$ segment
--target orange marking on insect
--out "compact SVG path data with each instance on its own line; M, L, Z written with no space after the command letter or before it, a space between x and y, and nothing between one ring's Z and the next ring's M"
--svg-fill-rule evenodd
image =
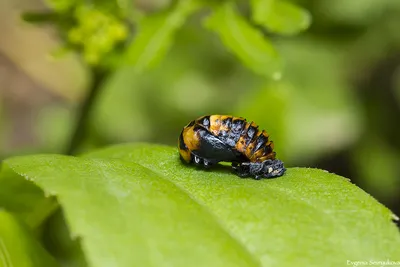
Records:
M250 125L251 124L247 123L246 124L242 132L242 134L239 139L235 146L238 152L245 154L247 145L246 142L247 131Z
M210 132L214 134L217 137L220 130L221 122L221 115L213 115L211 116L210 117L210 129L209 127Z
M264 152L262 149L260 149L257 151L252 155L251 156L249 159L251 162L256 162L258 158L261 158L263 156Z
M191 159L191 155L190 150L185 150L181 149L179 150L181 157L182 155L182 157L186 162L190 162Z
M183 133L183 137L185 141L185 143L189 150L192 151L198 149L198 148L200 144L200 137L197 132L194 132L194 127L192 126L184 129Z

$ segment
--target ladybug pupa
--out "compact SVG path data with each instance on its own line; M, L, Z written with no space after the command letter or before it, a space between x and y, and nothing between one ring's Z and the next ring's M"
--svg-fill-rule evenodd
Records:
M254 179L269 178L282 176L286 170L281 160L275 158L276 154L273 150L273 142L269 139L269 135L263 130L259 130L257 125L253 122L247 122L244 118L225 115L211 115L207 116L203 116L191 122L183 128L178 140L180 157L185 163L191 163L208 168L220 162L231 162L233 171L240 177L253 177Z

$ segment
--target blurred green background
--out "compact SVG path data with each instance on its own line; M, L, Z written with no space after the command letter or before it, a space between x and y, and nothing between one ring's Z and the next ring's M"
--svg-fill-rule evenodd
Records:
M182 127L194 118L208 114L231 114L252 120L268 131L274 141L278 157L289 166L319 167L346 177L400 215L400 0L300 0L292 2L309 11L312 17L311 28L293 36L264 32L280 55L284 64L282 77L268 78L253 71L228 50L215 33L204 27L202 21L208 13L207 8L190 17L177 31L170 48L154 67L138 72L137 65L118 65L101 77L100 90L84 128L85 136L78 152L82 152L109 144L142 141L166 144L175 146ZM116 43L136 35L135 19L125 24L120 23L127 17L140 18L166 11L175 1L163 0L135 1L119 0L125 5L115 17L106 18L112 27L112 37L85 40L85 29L70 27L64 6L77 1L71 0L0 0L0 157L33 153L65 153L74 131L80 106L91 87L93 66L97 64L114 65L114 57L103 58L96 52L122 49ZM49 25L34 25L21 20L21 14L26 11L46 12L53 9L63 14L63 20L56 28ZM89 10L82 9L78 22L88 28L97 26L98 20L105 19ZM246 1L238 2L245 17L248 12Z

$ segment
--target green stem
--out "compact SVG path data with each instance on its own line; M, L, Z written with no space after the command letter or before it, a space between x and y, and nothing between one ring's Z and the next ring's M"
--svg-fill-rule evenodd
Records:
M83 102L78 113L76 125L70 140L70 142L66 152L67 155L72 155L76 154L84 141L86 137L86 132L92 109L97 98L99 94L101 88L104 81L108 76L108 71L98 68L92 68L92 82L87 96Z

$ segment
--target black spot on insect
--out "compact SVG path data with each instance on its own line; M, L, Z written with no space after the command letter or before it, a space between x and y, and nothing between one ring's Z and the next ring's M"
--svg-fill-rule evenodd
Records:
M220 131L218 135L219 137L223 137L223 138L227 136L228 134L228 132L223 130L221 131Z
M273 143L269 140L268 136L264 131L260 131L255 123L248 123L245 119L237 117L222 115L212 115L202 117L189 123L183 130L179 138L179 146L182 160L191 163L208 168L220 162L231 162L233 171L240 177L252 177L256 179L276 177L282 176L286 170L281 160L275 158L276 153L273 150Z
M184 141L183 135L183 131L180 135L179 140L179 148L183 150L187 151L188 149Z
M273 152L273 150L271 146L272 145L265 145L264 148L264 153L268 154Z
M232 118L226 118L228 119L224 119L222 122L222 125L227 128L230 129L232 125Z

